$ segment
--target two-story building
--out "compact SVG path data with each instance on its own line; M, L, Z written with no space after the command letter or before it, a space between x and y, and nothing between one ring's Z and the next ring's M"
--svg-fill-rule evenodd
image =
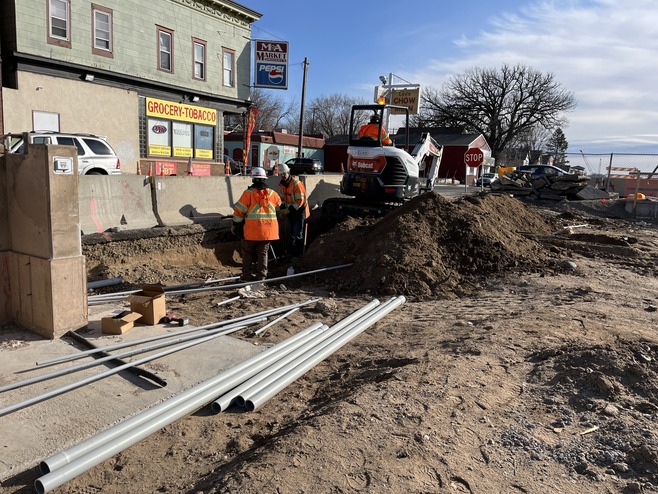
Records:
M242 114L248 109L250 88L251 26L262 15L231 0L100 0L0 0L0 134L42 130L89 133L105 136L121 160L123 173L144 173L145 164L159 163L161 170L193 162L209 169L223 161L223 120L226 113Z

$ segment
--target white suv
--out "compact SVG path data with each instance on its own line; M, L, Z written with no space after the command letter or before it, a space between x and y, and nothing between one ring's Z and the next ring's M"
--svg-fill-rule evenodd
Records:
M34 131L28 133L29 139L32 144L49 144L75 146L78 154L78 171L80 175L114 175L121 174L120 161L116 154L105 138L90 134L70 133L65 133L49 131ZM8 134L6 137L10 138L9 153L23 153L23 134Z

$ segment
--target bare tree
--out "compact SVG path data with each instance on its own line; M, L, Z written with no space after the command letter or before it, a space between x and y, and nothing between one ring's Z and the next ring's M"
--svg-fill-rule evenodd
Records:
M348 134L349 130L349 124L352 105L365 103L364 99L350 97L346 95L337 93L329 96L319 96L312 100L305 108L304 123L304 133L311 134L322 134L325 138L332 137L336 135ZM298 132L299 126L299 111L295 118L291 118L288 122L288 126L295 126L296 132Z
M564 89L556 82L553 74L544 74L532 68L521 65L511 66L505 65L499 69L485 69L477 67L450 79L440 91L430 89L425 91L421 99L422 111L415 121L438 126L464 126L466 130L483 134L492 150L492 154L496 159L517 138L535 128L553 129L566 123L564 113L573 110L577 105L572 93Z
M287 128L288 131L297 131L287 127L287 123L290 117L294 114L296 106L294 101L287 102L283 94L274 92L276 90L267 90L260 88L253 88L250 94L253 108L254 107L259 111L256 117L254 129L269 131L280 128ZM233 130L243 130L245 117L237 114L230 114L225 117L224 125L226 129Z

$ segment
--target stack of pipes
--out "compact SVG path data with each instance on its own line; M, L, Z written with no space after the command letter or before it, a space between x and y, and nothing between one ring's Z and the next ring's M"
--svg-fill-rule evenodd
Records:
M98 464L164 427L208 404L217 412L223 411L232 404L242 405L248 410L255 410L288 385L406 301L403 296L397 296L382 304L376 299L330 327L317 323L255 356L159 404L41 462L40 469L44 475L35 481L35 490L42 494L49 492Z

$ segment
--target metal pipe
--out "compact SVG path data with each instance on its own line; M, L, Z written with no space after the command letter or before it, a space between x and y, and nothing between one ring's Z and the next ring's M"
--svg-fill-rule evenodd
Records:
M266 317L257 318L244 320L236 322L232 320L215 323L164 334L152 336L146 338L109 345L58 357L47 360L36 362L36 366L47 366L74 360L90 355L101 352L106 352L119 349L168 338L170 338L203 330L224 326L224 330L239 326L247 326L265 321ZM231 321L233 324L224 324Z
M309 340L303 345L283 357L261 372L242 383L225 394L216 399L211 405L212 410L217 413L224 411L229 408L234 401L245 392L258 384L290 363L311 351L312 349L322 345L328 339L332 338L337 333L349 326L375 309L381 303L375 299L349 316L335 324L331 327Z
M257 322L262 322L262 317L268 317L272 315L280 313L295 307L302 307L318 301L320 299L310 299L308 301L273 309L269 309L252 314L219 322L166 334L149 337L139 340L110 345L94 350L90 350L53 358L48 360L36 362L36 366L45 365L50 365L76 359L101 351L108 351L126 347L170 337L185 334L192 332L224 325L235 324L239 322L245 324L253 318Z
M224 285L217 287L209 287L186 291L177 291L167 292L167 294L177 294L199 292L213 290L221 290L238 288L259 283L271 283L294 278L343 268L354 265L350 263L337 266L318 269L301 273L292 274L290 275L266 279L257 281L240 283L228 285Z
M56 389L43 394L0 409L0 417L7 414L43 401L52 397L57 396L117 373L127 368L145 363L185 349L211 340L223 335L220 333L197 339L179 346L151 356L145 357L134 362L128 363L101 373Z
M123 282L123 277L116 277L112 278L94 281L87 281L87 289L92 290L97 288L115 285L119 284Z
M164 286L163 289L165 292L178 289L203 286L211 284L239 279L239 276L230 277L221 279L208 280L201 282L195 282L183 284ZM142 291L141 289L136 289L127 291L93 295L87 298L93 300L97 299L112 298L124 298L132 294ZM91 282L87 284L88 289L92 283L99 283L97 282ZM98 286L107 286L105 285L95 285ZM114 278L118 280L122 278Z
M362 322L358 323L353 331L348 332L345 336L331 343L319 350L300 365L290 372L282 373L276 380L272 381L269 385L250 396L245 398L245 408L249 411L254 411L276 394L316 365L350 341L366 329L406 301L404 296L396 297L393 302L377 309Z
M270 327L280 321L284 319L293 313L299 310L299 308L294 308L280 316L269 323L260 328L253 333L256 335L260 335Z
M162 427L206 404L234 384L235 380L245 380L244 376L260 370L301 344L323 325L317 323L262 352L207 380L96 435L48 458L40 463L40 471L46 475L35 482L35 487L38 492L48 492L143 438ZM142 435L141 431L157 418L159 426ZM121 438L121 448L116 450L116 440ZM128 437L130 444L125 444Z
M205 335L211 335L219 333L226 336L247 326L243 325L232 328L218 328L207 332L188 336L184 336L174 340L162 342L157 344L132 350L125 352L96 359L90 362L80 364L55 371L23 380L14 382L0 387L0 393L65 375L96 366L108 361L119 359L151 351L203 337ZM136 364L128 363L123 364L131 364L127 367L132 367Z

